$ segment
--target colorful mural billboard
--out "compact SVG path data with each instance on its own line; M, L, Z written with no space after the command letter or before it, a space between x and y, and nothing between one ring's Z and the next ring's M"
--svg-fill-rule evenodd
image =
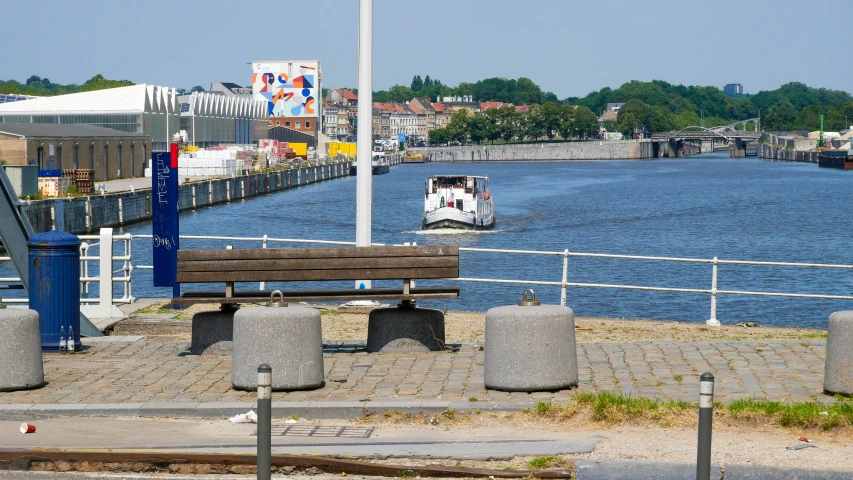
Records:
M292 117L319 117L318 103L321 73L318 61L255 61L253 65L252 87L254 100L267 101L269 116Z

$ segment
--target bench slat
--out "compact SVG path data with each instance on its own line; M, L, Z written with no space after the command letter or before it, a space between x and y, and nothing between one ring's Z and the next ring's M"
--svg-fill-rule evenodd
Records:
M214 273L208 272L187 272L179 269L176 280L180 283L237 282L308 281L355 280L357 279L370 280L416 279L454 278L459 277L459 268L455 267L421 268L391 269L372 268L356 269L321 270L286 270L264 271L258 270L226 271Z
M231 260L190 261L184 260L178 261L178 270L182 272L215 272L252 271L289 270L320 270L343 269L397 269L420 268L458 267L458 257L446 256L434 256L432 257L392 257L370 258L334 258L310 259Z
M329 248L288 248L218 249L191 249L178 251L178 260L190 261L195 260L207 261L211 260L292 259L355 258L401 257L442 256L458 257L459 252L458 246L452 245L445 246L384 246Z
M315 290L283 291L284 300L293 302L314 301L382 300L450 299L458 298L460 291L460 287L419 287L411 289L410 295L403 295L403 290L398 288L382 288L366 290L349 289L337 290ZM192 291L184 293L182 297L172 299L172 303L188 304L199 303L229 303L223 291ZM236 291L234 295L230 300L234 303L261 303L269 301L270 291Z

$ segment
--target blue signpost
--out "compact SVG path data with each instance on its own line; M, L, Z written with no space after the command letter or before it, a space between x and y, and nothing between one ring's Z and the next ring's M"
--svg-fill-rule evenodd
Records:
M179 247L178 194L178 162L177 145L172 143L170 152L155 152L152 156L153 173L152 178L152 200L153 268L153 284L157 287L172 287L175 298L180 296L180 287L176 279L177 255Z
M398 142L404 144L407 140L407 138L406 133L402 132L398 133Z

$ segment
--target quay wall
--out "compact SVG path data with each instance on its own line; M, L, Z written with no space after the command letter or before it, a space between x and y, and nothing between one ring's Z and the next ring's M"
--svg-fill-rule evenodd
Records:
M21 210L25 213L36 233L55 229L76 234L96 233L101 227L118 227L151 219L151 188L140 190L81 197L37 200L22 202ZM350 162L334 164L208 180L186 183L179 185L178 199L179 211L191 210L280 191L302 185L348 176L350 171Z
M760 158L784 161L811 163L818 163L818 153L815 151L810 151L794 150L764 143L758 145L758 155Z
M507 161L543 161L643 159L654 158L653 142L645 141L585 141L579 142L504 145L477 145L453 147L433 147L410 149L412 153L424 154L431 162L484 162Z

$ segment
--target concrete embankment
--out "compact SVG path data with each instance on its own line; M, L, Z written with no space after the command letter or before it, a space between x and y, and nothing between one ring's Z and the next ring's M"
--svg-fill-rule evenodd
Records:
M516 161L556 161L579 160L615 160L656 158L659 154L654 142L646 141L586 141L576 142L500 145L476 145L456 147L433 147L410 150L413 153L423 154L431 162L467 162Z
M50 199L24 202L22 208L36 233L55 229L76 234L91 233L103 227L115 227L150 220L152 191L148 188L129 192L61 199ZM179 188L179 212L280 191L294 187L350 175L350 162L334 164L208 180L181 184Z
M818 163L818 153L815 151L809 151L795 150L774 145L764 144L758 145L758 154L759 158L787 161L810 163Z

